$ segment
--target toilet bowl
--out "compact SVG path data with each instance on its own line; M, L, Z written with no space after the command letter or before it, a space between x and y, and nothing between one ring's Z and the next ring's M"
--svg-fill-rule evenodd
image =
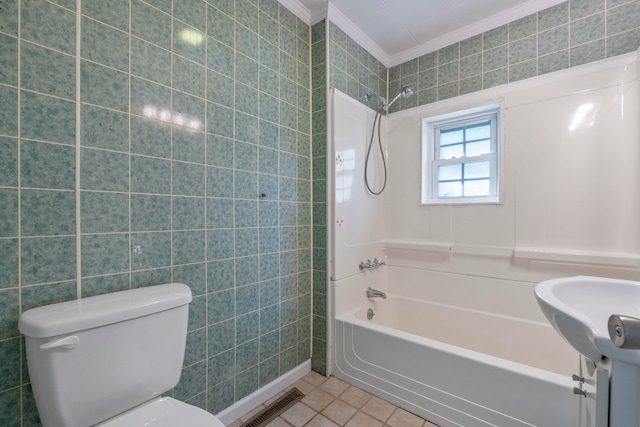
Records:
M224 427L223 423L210 413L202 409L162 395L177 385L182 371L188 324L188 306L192 298L190 288L183 284L167 284L102 295L35 308L23 313L19 321L19 329L25 336L26 350L29 373L37 407L43 427Z
M224 427L223 423L210 413L204 410L191 405L186 404L169 397L160 397L153 400L102 423L99 424L95 427L166 427L191 426L198 427Z

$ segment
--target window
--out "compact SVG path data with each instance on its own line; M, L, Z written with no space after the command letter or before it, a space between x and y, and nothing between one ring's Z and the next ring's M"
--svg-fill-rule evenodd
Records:
M422 189L421 202L427 204L483 203L499 203L499 126L498 122L499 104L490 105L423 119Z

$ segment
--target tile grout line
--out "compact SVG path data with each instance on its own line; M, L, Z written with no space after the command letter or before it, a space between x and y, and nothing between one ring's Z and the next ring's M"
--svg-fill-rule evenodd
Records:
M131 106L131 101L132 97L131 90L133 78L132 75L133 70L132 63L132 21L133 6L131 1L129 1L128 10L127 46L128 50L127 55L128 62L127 77L128 92L127 131L127 145L128 179L127 198L128 226L127 232L128 236L128 259L129 263L128 270L128 288L131 289L133 272L133 252L132 241L133 237L132 228L132 217L131 208L132 204L131 179L132 175L131 170L131 125L132 121Z
M22 233L21 194L22 188L21 163L21 147L22 143L21 126L21 113L22 109L21 102L21 61L18 59L17 68L17 94L18 98L17 103L18 109L17 114L18 118L17 135L17 173L18 177L17 186L17 191L18 199L17 204L18 226L17 230L18 250L18 313L22 313L22 258L21 254L22 250ZM18 2L18 9L17 52L18 58L22 57L21 56L22 39L21 34L21 11L22 7L21 2Z
M233 359L234 367L232 377L233 382L232 386L233 400L238 401L237 379L238 353L237 327L238 311L236 302L237 300L237 276L238 278L237 264L236 241L237 215L236 204L237 206L236 183L237 170L236 165L237 160L236 139L237 107L235 100L236 96L237 72L238 45L237 16L237 2L233 1L233 8L233 76L232 80L233 88L233 101L231 109L233 113L231 136L231 140L233 145L232 152L232 167L231 192L233 200L232 207L232 227L233 257L233 269L234 273L233 282L233 350ZM207 54L207 65L209 59Z
M210 208L207 193L207 188L209 183L207 178L208 174L207 147L208 138L207 134L208 126L208 104L206 100L209 88L209 57L208 53L209 45L208 37L209 25L209 18L208 3L205 4L205 34L204 41L205 45L204 72L204 94L205 98L204 105L204 126L203 124L204 164L204 217L203 221L204 235L204 266L205 282L204 290L205 312L204 332L205 358L205 366L208 373L209 371L210 358L209 351L209 321L208 317L209 297L209 251L208 212ZM209 410L209 399L210 379L207 373L205 380L204 396L204 408ZM176 57L172 56L172 65Z
M17 193L18 197L17 206L18 222L17 226L18 258L18 313L22 314L22 283L23 279L22 270L22 240L21 187L22 183L21 174L21 147L22 143L21 126L21 112L22 108L21 103L21 62L20 60L22 53L21 21L22 3L18 1L18 8L17 13L18 17L17 42L17 53L18 57L17 66L17 104L18 108L17 115L18 122L17 131L17 172L18 176L17 187ZM19 423L20 427L24 425L24 413L25 399L22 391L25 386L23 382L24 372L27 368L24 363L22 357L20 357L19 364L20 374L19 383L19 406L18 410L20 418ZM24 340L20 336L18 331L19 349L21 353L25 350Z
M173 81L174 57L174 9L175 5L173 1L171 3L171 13L170 17L171 21L170 35L171 45L169 51L170 56L169 71L169 79L170 93L169 101L170 103L169 108L171 120L169 124L169 157L170 165L169 169L170 173L169 178L170 182L169 193L169 246L170 250L169 257L169 267L170 282L174 282L175 251L174 242L174 222L173 218L174 196L174 172L175 160L173 155L174 135L174 122L175 118L174 107L174 86ZM131 114L131 106L128 113Z
M256 168L257 180L256 197L257 201L256 206L256 224L258 255L258 276L257 281L258 293L257 297L258 301L257 307L258 315L258 346L258 356L257 365L259 386L261 386L260 381L261 370L260 367L262 361L260 356L263 344L260 335L262 328L262 317L261 288L260 284L262 279L263 274L259 260L261 251L260 250L261 245L260 234L260 201L262 200L260 196L261 192L260 163L261 158L260 153L261 138L260 131L260 120L261 114L260 101L262 97L260 93L260 81L259 77L260 69L260 65L258 65L257 93L258 99L257 113L258 119L258 135L256 141ZM261 25L263 24L258 3L258 34L260 34ZM263 43L262 38L258 35L258 47L259 53ZM257 55L260 57L260 53ZM235 77L235 69L234 74Z
M76 92L75 101L76 107L75 116L76 120L75 129L76 134L75 143L75 147L76 151L75 156L75 211L76 217L75 230L76 234L75 238L76 242L76 298L82 298L81 279L81 190L81 175L80 171L81 147L81 56L81 0L76 0L76 51L75 70L76 74L75 83Z

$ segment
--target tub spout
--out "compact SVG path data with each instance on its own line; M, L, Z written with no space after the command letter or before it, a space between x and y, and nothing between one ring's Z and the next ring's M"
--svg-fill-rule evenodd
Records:
M379 298L386 299L387 297L385 293L381 291L368 287L366 290L366 296L369 298Z

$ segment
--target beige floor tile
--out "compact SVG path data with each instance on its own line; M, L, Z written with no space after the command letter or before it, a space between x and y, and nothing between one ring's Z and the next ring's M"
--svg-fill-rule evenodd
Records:
M308 423L304 426L307 427L339 427L339 426L330 420L323 416L323 415L320 414L315 417Z
M267 427L383 427L439 427L436 425L424 420L381 399L334 377L327 378L315 372L311 372L284 391L271 398L227 427L238 427L266 407L282 397L290 388L294 386L304 393L305 397L279 417L269 423Z
M266 427L291 427L291 424L287 423L286 421L279 417L278 417L267 424Z
M329 405L335 398L335 397L328 393L318 388L316 388L308 394L301 401L313 409L319 412Z
M292 407L286 411L281 415L281 419L282 418L296 427L302 427L318 413L306 405L300 402L298 402Z
M357 409L339 400L335 400L328 406L322 412L323 415L335 422L341 426L345 425L348 420L357 412Z
M316 372L312 371L311 372L304 376L303 379L304 380L312 384L317 387L328 379L324 376Z
M389 418L396 408L395 406L375 396L373 396L362 408L361 410L366 413L383 422L385 422Z
M394 412L388 420L387 423L390 427L422 427L425 420L413 414L402 409L398 408Z
M358 412L346 425L345 427L380 427L383 425L381 422L362 412Z
M301 379L296 382L290 387L289 388L290 390L293 386L294 387L298 388L302 393L306 395L316 388L316 386L311 383Z
M341 394L339 398L352 406L357 408L361 408L372 396L372 395L356 387L351 386L345 391Z
M333 395L334 396L338 396L348 388L351 386L349 384L334 377L331 377L326 381L319 386L319 388Z

